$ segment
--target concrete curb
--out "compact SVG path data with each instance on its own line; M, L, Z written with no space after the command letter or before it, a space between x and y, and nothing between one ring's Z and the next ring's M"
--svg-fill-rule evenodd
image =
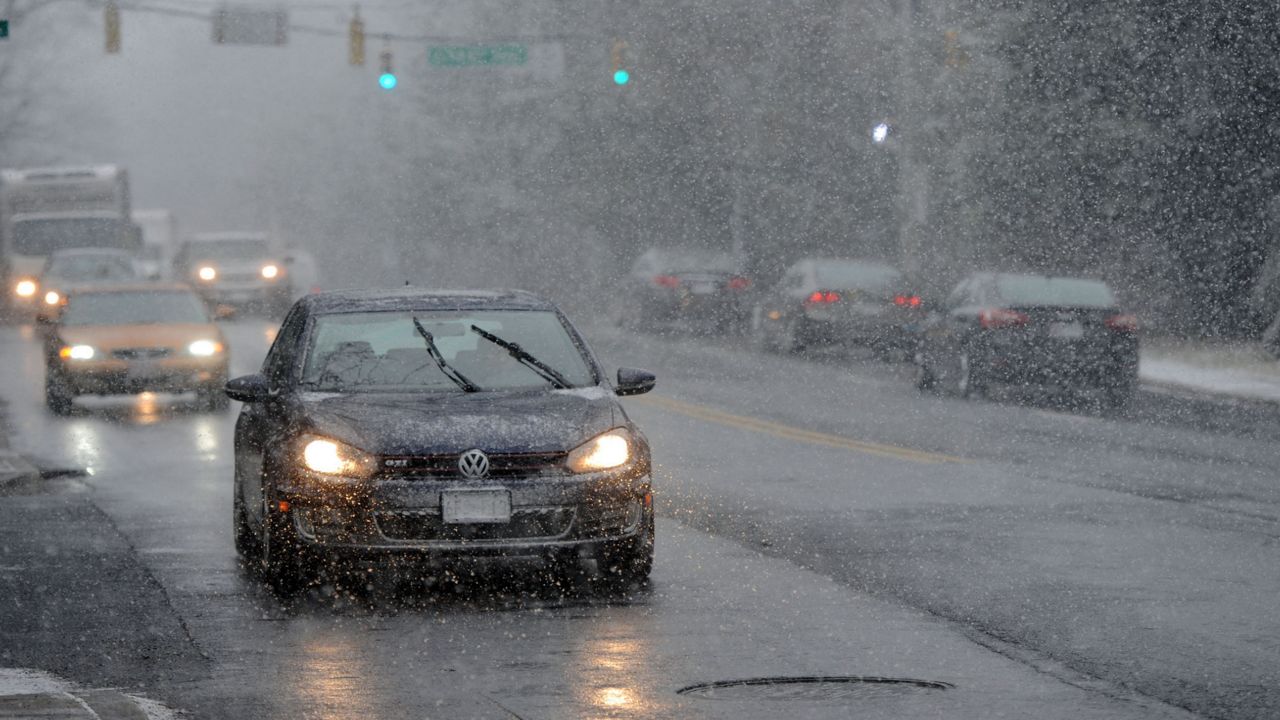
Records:
M0 449L0 490L35 481L41 478L41 472L22 456L15 452L5 449Z
M34 718L51 718L61 720L175 720L179 714L156 702L109 688L85 688L42 671L16 668L0 668L0 720L28 720Z

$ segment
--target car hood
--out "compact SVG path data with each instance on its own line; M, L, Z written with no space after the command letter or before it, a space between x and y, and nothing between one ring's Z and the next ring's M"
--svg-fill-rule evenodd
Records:
M97 325L91 326L60 326L57 335L65 344L86 344L103 351L126 348L143 347L163 347L181 351L194 340L207 339L225 343L222 334L216 325L202 323L178 324Z
M622 414L615 412L616 399L603 387L575 390L426 394L347 393L341 394L310 392L298 396L300 429L338 440L378 455L421 455L459 453L476 447L489 453L566 452L593 436L615 426Z

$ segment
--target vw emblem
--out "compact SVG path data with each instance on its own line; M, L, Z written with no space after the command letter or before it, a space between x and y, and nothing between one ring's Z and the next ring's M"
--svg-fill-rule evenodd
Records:
M488 475L490 468L490 464L489 457L482 451L478 449L473 449L465 452L461 455L458 461L458 466L461 473L464 477L471 478L481 478Z

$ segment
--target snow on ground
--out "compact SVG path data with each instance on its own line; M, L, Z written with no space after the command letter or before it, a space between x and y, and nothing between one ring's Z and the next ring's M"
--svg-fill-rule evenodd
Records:
M81 698L86 689L56 676L39 670L20 668L8 668L0 667L0 697L16 695L43 695L69 697L84 707L84 717L100 718ZM160 702L136 695L123 695L149 720L178 720L181 716ZM32 716L42 716L47 712L52 716L53 710L36 708ZM130 712L122 716L135 717Z
M1181 343L1153 341L1142 349L1139 374L1144 382L1209 393L1280 402L1280 363L1268 356L1253 344L1219 344Z

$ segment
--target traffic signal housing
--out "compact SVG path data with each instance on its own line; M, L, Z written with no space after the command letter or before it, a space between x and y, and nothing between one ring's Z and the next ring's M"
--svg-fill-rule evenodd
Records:
M349 64L353 66L363 66L365 63L365 40L364 23L357 10L350 23L349 30Z
M109 54L118 54L121 50L121 21L119 4L114 0L109 0L106 4L104 10L105 44L105 51Z
M391 51L389 49L383 51L380 56L380 66L379 85L385 90L393 90L399 82L393 70L393 60Z
M618 86L626 86L630 80L630 73L626 66L625 57L625 51L627 48L627 43L623 40L615 39L611 47L610 58L611 56L611 75L614 83Z

